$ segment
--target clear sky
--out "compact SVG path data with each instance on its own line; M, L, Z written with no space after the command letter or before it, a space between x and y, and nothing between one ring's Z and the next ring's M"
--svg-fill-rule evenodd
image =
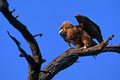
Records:
M108 43L114 45L120 43L120 12L120 0L8 0L9 4L10 10L15 9L17 10L12 14L15 16L19 14L18 20L25 24L29 30L32 34L42 33L44 34L41 38L37 37L36 38L37 41L41 50L43 58L47 60L42 66L42 68L44 67L53 60L53 59L61 54L68 49L68 46L60 36L59 33L59 28L64 21L69 21L73 24L76 25L78 24L75 18L74 17L75 14L81 14L87 16L96 23L100 26L104 40L113 34L115 34L115 36L112 41ZM120 80L120 55L115 53L105 53L97 56L95 60L92 56L88 57L81 57L77 60L80 62L74 64L68 68L58 73L52 80ZM0 45L1 43L0 50L0 74L1 80L27 80L28 70L28 65L25 59L19 57L20 52L18 51L17 47L13 41L11 40L6 31L8 31L17 39L21 42L22 46L27 53L31 55L31 53L28 45L21 35L16 29L11 26L1 13L0 14Z

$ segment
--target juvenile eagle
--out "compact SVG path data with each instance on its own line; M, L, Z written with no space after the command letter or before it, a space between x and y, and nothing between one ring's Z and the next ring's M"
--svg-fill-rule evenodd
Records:
M74 26L69 22L65 22L61 25L60 30L59 32L62 37L68 44L69 48L71 48L70 43L71 43L77 47L77 48L84 47L90 47L96 45L96 44L92 39L90 35L81 28L76 26Z
M77 26L73 26L70 22L64 22L61 26L59 30L59 32L62 37L68 44L69 48L71 48L70 43L71 43L77 47L77 48L84 47L90 47L96 45L97 43L93 41L93 38L97 39L97 40L100 44L103 40L99 26L90 20L88 17L80 15L75 15L75 17L77 20L79 24Z

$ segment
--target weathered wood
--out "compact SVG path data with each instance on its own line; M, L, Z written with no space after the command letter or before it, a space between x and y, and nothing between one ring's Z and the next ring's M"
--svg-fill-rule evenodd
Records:
M25 52L20 46L20 42L16 41L18 40L16 39L8 33L11 38L12 39L13 39L17 46L19 50L22 54L19 56L24 57L25 57L28 63L29 67L29 69L28 80L51 80L56 74L72 65L73 64L74 64L79 57L88 56L93 56L93 55L95 56L102 53L109 52L115 52L120 54L120 44L116 45L114 45L106 46L108 45L108 41L112 39L114 35L113 35L98 45L88 48L82 48L84 49L78 48L79 49L72 48L64 52L64 53L57 57L42 70L41 71L41 66L42 64L45 60L42 59L42 55L41 54L37 43L35 39L34 38L34 37L27 29L25 25L24 25L16 19L8 9L8 5L9 5L7 1L5 0L0 0L0 12L4 13L3 14L9 22L9 23L21 33L24 38L28 43L31 49L32 55L32 57ZM42 34L37 34L40 35ZM35 36L37 36L36 34Z
M120 43L119 45L115 45L107 46L109 39L110 41L113 37L113 35L111 36L100 44L93 47L82 49L81 48L77 49L73 48L66 51L62 54L56 58L43 69L43 71L45 71L49 73L40 72L39 76L39 80L50 80L58 73L62 70L66 69L67 68L76 62L76 61L79 57L88 56L97 56L97 55L102 53L105 52L115 52L120 53Z
M32 65L34 64L29 64L29 75L28 80L37 80L36 77L38 78L38 73L40 72L42 61L42 56L40 52L40 50L36 41L33 36L28 30L25 25L24 25L19 21L15 18L9 10L8 8L9 6L8 7L8 2L5 0L0 0L0 9L2 10L0 10L2 13L4 15L11 25L13 25L13 27L17 29L22 35L29 45L32 53L32 57L35 63L33 67Z

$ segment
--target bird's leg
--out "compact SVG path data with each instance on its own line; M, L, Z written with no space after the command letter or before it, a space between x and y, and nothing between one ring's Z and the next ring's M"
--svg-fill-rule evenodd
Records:
M69 42L68 43L69 48L71 48L71 46Z

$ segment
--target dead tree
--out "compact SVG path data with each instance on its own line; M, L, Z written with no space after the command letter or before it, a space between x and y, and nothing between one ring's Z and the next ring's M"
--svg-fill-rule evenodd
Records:
M20 57L24 57L27 61L29 66L28 80L49 80L53 78L56 74L62 70L66 69L67 68L73 64L79 57L85 56L89 56L93 55L95 56L102 53L109 52L115 52L119 54L120 52L120 44L116 45L114 45L106 46L108 45L108 41L112 39L115 36L113 35L111 36L107 39L98 45L96 45L96 46L84 49L76 49L72 48L66 51L59 56L57 57L50 63L45 67L42 70L41 67L42 63L45 62L45 59L42 59L42 56L38 45L34 37L38 35L42 36L41 35L43 34L32 35L27 29L26 26L21 23L21 22L16 19L19 16L14 17L12 14L12 13L14 10L13 11L9 11L8 6L9 8L9 5L7 1L5 0L0 0L0 12L2 12L2 13L12 26L18 30L22 35L29 45L31 50L32 56L29 55L20 47L20 43L17 39L10 35L9 31L8 34L10 37L16 44L20 52L21 52Z

